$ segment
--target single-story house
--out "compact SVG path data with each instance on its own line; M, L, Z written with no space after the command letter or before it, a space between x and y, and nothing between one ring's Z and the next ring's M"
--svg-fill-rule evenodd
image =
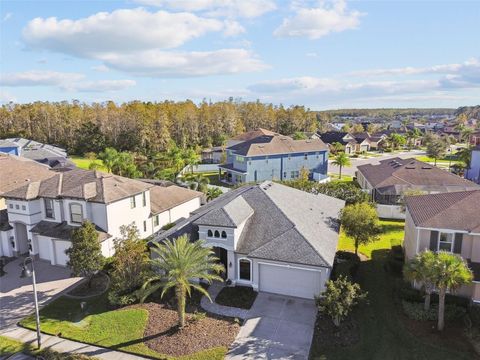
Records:
M268 181L252 186L247 185L229 192L191 213L190 217L179 223L171 229L157 234L153 241L159 242L185 235L189 236L191 241L204 240L206 245L212 247L220 261L225 267L225 277L232 286L237 285L250 286L255 290L312 299L323 291L330 277L337 247L339 232L339 212L344 206L344 201L321 194L315 195L276 183Z

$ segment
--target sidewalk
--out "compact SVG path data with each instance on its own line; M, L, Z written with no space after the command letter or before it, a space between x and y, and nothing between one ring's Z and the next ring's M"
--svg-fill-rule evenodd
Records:
M247 317L248 310L220 305L214 302L217 296L225 285L217 281L215 281L209 286L208 291L213 302L211 302L205 295L201 299L201 307L205 310L211 313L224 316L243 319Z
M42 348L51 348L51 349L61 353L78 353L101 359L110 360L133 360L148 359L148 358L116 351L109 349L77 342L45 334L42 334ZM0 331L0 336L5 336L16 340L36 346L36 332L16 326Z

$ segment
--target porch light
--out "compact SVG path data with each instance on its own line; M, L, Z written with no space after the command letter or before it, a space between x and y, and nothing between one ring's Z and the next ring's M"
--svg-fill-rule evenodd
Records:
M232 262L229 262L229 268L233 267L232 266Z

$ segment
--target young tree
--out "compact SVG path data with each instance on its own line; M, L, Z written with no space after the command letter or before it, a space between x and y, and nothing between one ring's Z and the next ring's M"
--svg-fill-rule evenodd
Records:
M71 268L73 276L87 277L89 287L91 284L91 280L94 274L101 269L104 263L104 258L101 251L101 246L98 238L98 234L93 223L85 221L81 226L72 231L72 246L65 251L69 258L67 265Z
M309 138L305 135L306 134L300 131L298 131L296 132L292 135L292 138L295 140L305 140Z
M355 254L358 254L358 249L359 245L369 243L378 240L378 236L380 231L379 220L375 207L368 203L357 203L355 204L346 206L341 212L340 217L341 225L347 236L353 238L355 243Z
M349 157L344 153L339 153L335 158L332 164L339 167L339 179L341 179L342 175L342 168L350 166L351 164Z
M428 311L430 307L430 303L431 295L434 289L435 283L435 268L436 254L428 250L418 254L412 259L405 263L403 270L404 278L410 281L413 281L421 285L425 292L424 310Z
M176 239L167 241L163 243L153 243L156 245L151 248L154 257L151 261L151 265L158 271L159 275L154 276L144 283L142 288L144 291L141 301L143 301L152 293L162 288L161 297L170 289L174 287L177 301L178 325L180 329L184 327L185 323L185 315L186 297L191 295L192 288L200 292L211 300L209 293L199 284L192 279L202 279L210 283L215 280L224 281L218 274L224 271L224 267L216 261L218 261L210 247L205 247L205 243L201 241L190 242L187 236L182 236Z
M447 146L446 142L437 136L438 137L434 137L427 143L427 147L426 151L428 156L432 158L434 158L434 164L436 167L437 163L437 159L445 156Z
M387 139L387 141L390 145L392 150L394 150L398 148L399 146L403 146L406 142L406 138L405 137L401 135L396 133L391 133Z
M319 310L329 316L332 320L335 326L340 326L341 321L344 320L358 303L366 298L367 292L362 291L358 284L349 282L346 277L341 276L337 279L328 281L326 285L326 290L320 295L322 296L316 298L316 303Z
M447 291L453 291L464 285L471 283L473 279L473 274L464 260L458 255L447 252L442 251L438 252L434 268L434 276L435 286L439 293L438 331L442 331L444 328L445 297Z
M336 154L345 150L345 148L342 144L338 142L335 142L331 144L330 148L330 152L335 155Z
M149 258L147 250L146 243L140 238L138 230L135 225L120 226L121 237L115 240L114 244L115 248L115 252L112 263L111 282L109 297L110 303L119 304L119 297L130 294L141 287L150 274L149 269Z

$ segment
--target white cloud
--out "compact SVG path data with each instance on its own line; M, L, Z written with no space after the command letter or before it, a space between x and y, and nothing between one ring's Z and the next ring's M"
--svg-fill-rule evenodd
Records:
M274 35L280 37L306 37L310 39L317 39L331 33L354 29L359 26L361 16L364 14L354 10L348 10L346 4L345 0L332 0L325 2L319 2L318 7L311 8L299 7L295 7L295 14L293 17L285 18L280 26L274 31Z
M13 14L14 13L8 12L3 16L2 21L5 22L12 18Z
M112 68L142 76L165 77L182 77L201 76L259 71L268 67L262 62L253 56L250 51L242 49L223 49L219 50L202 52L170 52L154 50L137 53L129 55L107 54L101 58L106 65Z
M254 18L276 9L276 3L272 0L179 0L135 0L136 3L153 6L161 7L165 7L173 10L177 10L193 12L205 12L208 16L229 17L235 17Z
M105 65L103 64L95 66L93 66L90 68L93 70L99 72L107 72L111 70Z
M48 86L65 84L65 83L78 81L84 78L84 74L74 73L64 73L52 71L41 71L34 70L30 71L20 72L0 75L0 83L4 86L10 86L14 87L19 86Z
M11 102L15 102L17 101L16 97L9 93L3 90L0 90L0 104L5 104Z
M19 87L23 86L27 87L38 86L54 86L60 89L73 92L94 92L117 91L136 85L135 81L126 79L116 80L99 80L91 81L85 80L85 75L78 73L65 73L53 71L44 71L33 70L27 71L0 75L0 85L7 87Z

